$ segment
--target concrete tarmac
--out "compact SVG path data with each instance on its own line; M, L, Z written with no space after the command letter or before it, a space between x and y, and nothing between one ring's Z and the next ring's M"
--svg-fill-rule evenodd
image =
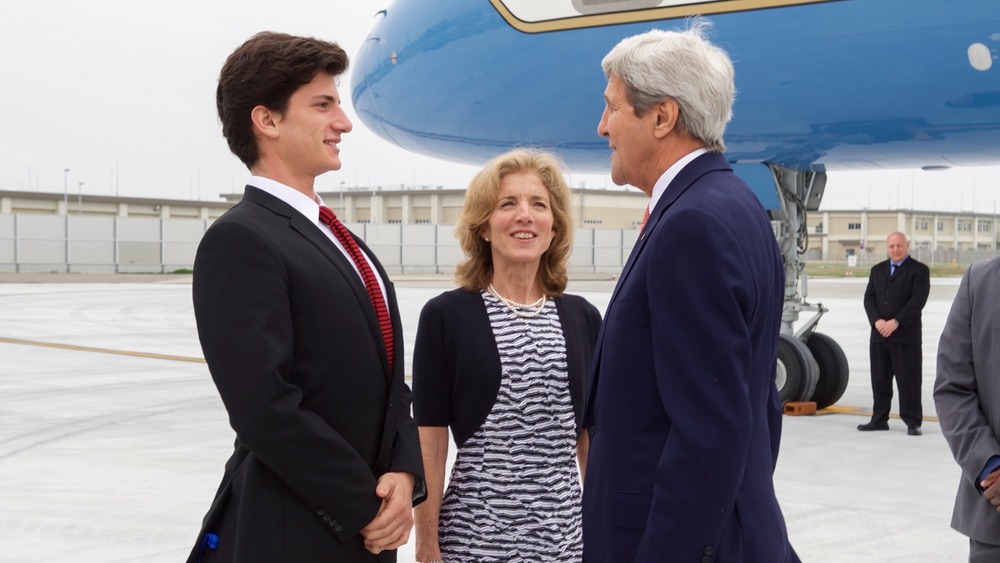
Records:
M0 562L177 562L186 558L217 487L235 436L202 358L192 313L189 276L12 275L0 278ZM819 329L839 342L848 356L852 381L834 410L814 416L786 416L775 481L793 544L804 562L938 562L967 560L967 539L948 527L959 474L936 421L932 396L937 342L959 282L958 278L935 278L924 316L924 436L908 437L901 421L893 419L890 432L860 433L854 428L869 418L871 404L866 319L861 303L866 279L810 279L808 299L830 308ZM444 277L394 276L404 325L406 360L409 367L419 310L428 299L453 285ZM603 312L615 283L605 275L574 278L568 291L586 296ZM414 561L412 540L398 552L401 563Z

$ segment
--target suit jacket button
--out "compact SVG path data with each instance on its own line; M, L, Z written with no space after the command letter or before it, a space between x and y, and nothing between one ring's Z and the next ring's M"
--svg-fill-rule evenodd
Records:
M326 512L323 508L317 510L317 516L321 517L325 515L326 513Z
M340 532L343 530L343 527L339 524L333 527L334 531L339 533Z
M706 555L701 559L702 563L711 563L712 560L711 557Z
M332 518L330 514L324 514L322 517L322 518L324 522L328 522L331 521Z
M590 436L593 436L596 432L596 426L592 424L588 428L588 432Z
M711 556L714 552L714 550L712 546L706 546L703 551L703 554L707 556Z

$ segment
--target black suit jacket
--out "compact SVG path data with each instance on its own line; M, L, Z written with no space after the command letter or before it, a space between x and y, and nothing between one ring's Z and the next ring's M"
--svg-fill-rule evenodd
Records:
M927 301L930 287L928 267L910 256L897 268L895 274L890 277L890 260L885 260L872 267L864 299L864 305L871 327L871 343L886 342L874 327L875 323L878 319L895 319L899 324L899 328L889 337L888 342L896 344L921 344L921 312Z
M422 489L422 464L416 427L410 416L410 393L404 382L401 324L394 291L383 268L359 239L360 246L373 260L385 284L395 337L395 371L390 374L380 329L362 281L349 262L319 228L286 203L249 185L242 201L217 220L204 235L195 258L193 289L194 307L203 352L236 434L235 450L198 539L208 532L220 535L219 549L201 554L201 561L275 562L282 561L395 561L395 551L376 557L365 550L359 531L375 517L382 501L374 494L377 478L390 470L414 473ZM196 561L201 550L196 544L189 560Z

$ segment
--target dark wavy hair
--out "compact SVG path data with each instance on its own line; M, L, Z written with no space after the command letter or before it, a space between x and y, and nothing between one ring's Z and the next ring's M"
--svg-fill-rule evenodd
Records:
M303 85L310 83L321 71L335 77L345 73L349 63L347 54L337 44L316 39L272 32L261 32L248 39L228 57L221 71L216 94L217 108L224 135L232 152L249 168L256 164L260 157L251 119L252 108L261 105L280 114L286 112L290 96Z

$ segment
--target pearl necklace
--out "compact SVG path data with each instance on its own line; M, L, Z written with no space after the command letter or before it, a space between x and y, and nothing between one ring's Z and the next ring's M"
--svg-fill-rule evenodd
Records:
M488 287L488 292L502 303L506 305L509 310L516 315L523 318L532 318L538 315L542 310L547 302L547 296L544 295L533 303L527 304L520 303L509 299L501 295L491 282Z

